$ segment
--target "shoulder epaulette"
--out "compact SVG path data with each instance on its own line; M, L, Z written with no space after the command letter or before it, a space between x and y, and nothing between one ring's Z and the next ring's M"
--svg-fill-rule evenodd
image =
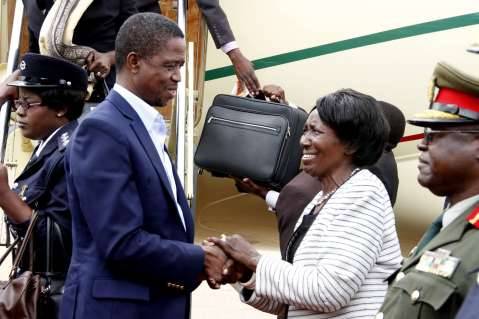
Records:
M69 142L70 138L70 136L68 132L65 132L59 136L58 141L58 148L61 152L62 151L65 149Z
M474 226L474 227L479 229L479 205L477 208L476 206L473 210L466 218L467 221Z

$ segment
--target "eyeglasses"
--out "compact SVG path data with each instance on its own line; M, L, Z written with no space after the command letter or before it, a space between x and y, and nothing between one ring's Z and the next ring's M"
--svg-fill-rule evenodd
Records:
M18 100L14 100L13 103L12 109L15 113L21 106L25 112L26 111L32 107L42 105L42 102L29 102L23 99L16 99Z
M477 134L479 133L479 129L474 129L454 130L437 130L429 128L425 128L424 131L423 143L426 145L430 145L433 142L435 133L436 134L443 134L454 133L473 134Z

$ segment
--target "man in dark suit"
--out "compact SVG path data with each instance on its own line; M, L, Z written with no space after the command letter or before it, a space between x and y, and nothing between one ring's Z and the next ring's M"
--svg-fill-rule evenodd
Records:
M252 64L242 53L236 41L227 17L220 5L218 0L197 0L198 6L207 23L208 29L215 43L217 49L221 49L231 60L237 76L246 86L249 91L253 93L257 93L261 87L257 78ZM153 12L160 13L160 9L158 4L158 0L136 0L137 6L139 12Z
M85 118L72 138L66 157L67 182L73 221L73 254L65 288L61 318L151 318L174 319L188 317L190 294L206 277L212 286L220 280L226 256L215 246L198 246L193 244L194 229L193 220L182 187L165 147L166 127L162 117L150 105L164 105L175 96L181 68L185 60L185 43L183 34L176 24L163 16L152 13L142 13L130 17L119 30L115 45L118 70L117 82L105 101Z

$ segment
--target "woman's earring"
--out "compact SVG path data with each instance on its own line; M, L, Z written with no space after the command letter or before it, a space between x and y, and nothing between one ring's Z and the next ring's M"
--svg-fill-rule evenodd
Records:
M57 117L61 117L64 116L64 113L57 113L56 115Z

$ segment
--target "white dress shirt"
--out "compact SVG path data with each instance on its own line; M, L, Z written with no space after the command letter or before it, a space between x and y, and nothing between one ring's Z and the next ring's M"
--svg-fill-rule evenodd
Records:
M167 130L165 122L161 114L154 109L154 108L130 91L120 85L121 84L116 83L113 88L118 93L126 100L139 116L154 144L166 172L175 201L180 219L181 219L184 228L186 231L186 226L182 209L177 200L177 191L176 184L173 173L173 168L169 157L165 149L165 142L167 134Z

